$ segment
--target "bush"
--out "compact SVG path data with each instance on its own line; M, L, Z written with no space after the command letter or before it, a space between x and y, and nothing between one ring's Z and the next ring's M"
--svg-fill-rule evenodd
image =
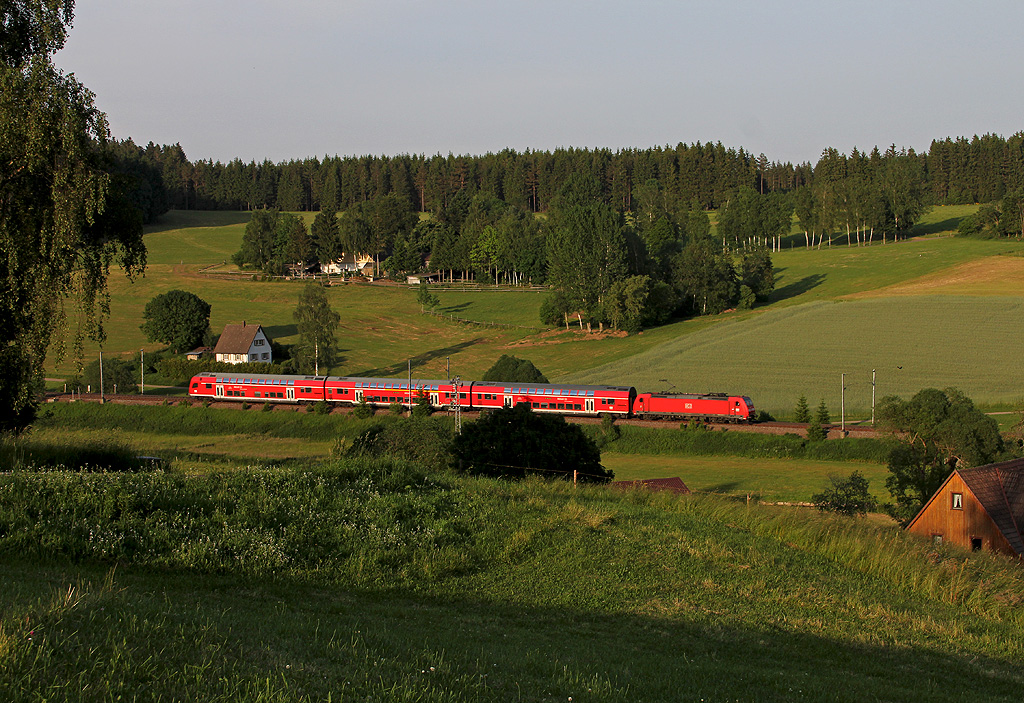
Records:
M869 492L869 481L858 471L854 471L846 478L834 475L829 476L830 485L822 492L812 496L812 500L821 512L830 511L850 516L857 515L863 515L876 508L876 502Z
M403 405L399 402L395 401L390 403L388 407L389 412L393 415L397 416L401 416L404 410Z
M452 454L459 468L474 474L510 478L522 478L529 474L538 474L542 477L572 479L576 470L579 481L596 482L608 482L614 474L600 465L600 450L578 425L570 425L560 416L534 414L524 402L514 408L496 409L468 424L452 443Z
M374 413L374 408L363 397L354 408L353 413L357 418L364 419L371 417Z
M827 429L824 428L817 418L814 418L810 423L807 430L807 439L812 442L819 442L827 439Z
M454 436L454 422L448 418L415 418L404 420L376 423L367 428L354 439L346 453L351 456L379 458L386 457L401 458L418 464L429 470L438 471L446 469L451 461L450 445Z
M138 364L121 359L108 357L103 360L103 392L110 394L115 392L119 394L138 394L138 383L140 368ZM81 382L92 388L94 392L99 393L100 381L100 364L98 359L85 366L83 373L83 377Z

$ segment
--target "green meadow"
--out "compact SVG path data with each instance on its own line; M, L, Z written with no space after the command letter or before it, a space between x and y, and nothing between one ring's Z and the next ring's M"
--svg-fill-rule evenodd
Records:
M6 701L202 700L207 701L671 701L686 700L829 701L1019 701L1024 659L1023 581L1019 566L997 556L934 546L889 526L707 496L680 497L529 480L516 483L423 472L401 461L342 461L307 470L254 468L226 472L118 474L18 473L0 479L0 698Z
M873 389L878 399L890 393L907 397L926 387L956 386L983 405L1012 404L1024 398L1024 369L1011 351L1024 345L1024 326L1018 324L1024 314L1024 297L911 296L878 298L850 301L818 301L797 306L772 309L754 317L728 319L713 326L670 341L626 359L570 375L572 382L605 383L627 377L635 387L659 389L674 386L678 391L742 393L753 398L756 407L781 415L791 412L799 395L806 395L813 407L823 398L837 420L841 412L843 373L846 387L846 409L849 417L870 417Z
M1007 406L1023 398L1021 373L1008 349L1020 348L1021 334L1017 320L1024 291L1021 242L968 240L951 236L960 217L972 211L970 206L932 208L915 231L918 237L897 243L851 246L838 242L809 250L799 246L803 235L794 231L783 250L774 254L778 285L770 303L754 310L678 322L628 337L584 334L580 329L540 331L538 312L543 292L439 289L439 316L422 315L413 291L401 285L335 284L327 295L342 317L336 374L404 376L411 360L414 375L442 378L449 370L466 378L481 374L503 352L532 359L552 380L597 383L628 383L644 390L741 393L751 396L759 408L783 417L802 393L814 402L824 398L835 416L839 416L845 372L847 413L860 418L871 416L871 370L875 370L875 395L911 394L926 386L957 386L986 406ZM254 281L227 263L240 244L248 213L174 211L146 232L149 266L144 276L131 283L113 273L110 284L111 310L104 352L137 357L138 349L157 350L138 330L144 305L155 295L177 287L192 291L212 304L211 325L216 332L229 322L260 322L273 338L287 345L297 339L292 313L302 282ZM47 372L64 378L75 372L72 359L66 358ZM478 325L454 322L444 316L478 321ZM99 349L87 345L87 359Z

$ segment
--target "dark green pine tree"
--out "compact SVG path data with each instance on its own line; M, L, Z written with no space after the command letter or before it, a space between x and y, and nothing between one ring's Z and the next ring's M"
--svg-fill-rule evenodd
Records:
M809 423L811 419L811 416L806 396L801 394L794 409L794 418L796 422L803 423Z

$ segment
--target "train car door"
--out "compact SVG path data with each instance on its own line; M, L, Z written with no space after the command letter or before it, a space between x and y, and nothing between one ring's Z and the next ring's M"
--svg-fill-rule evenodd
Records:
M431 392L429 395L430 402L432 406L437 407L440 405L439 400L439 392Z
M594 413L594 398L587 398L585 401L585 408L586 412Z
M512 407L512 397L509 395L505 395L504 398L503 404L505 408L509 408Z
M363 391L361 390L356 390L355 393L355 401L358 403L363 401Z
M288 387L286 390L286 396L288 400L294 400L295 398L295 391L294 387Z
M215 397L224 397L224 386L221 384L217 384L215 387Z

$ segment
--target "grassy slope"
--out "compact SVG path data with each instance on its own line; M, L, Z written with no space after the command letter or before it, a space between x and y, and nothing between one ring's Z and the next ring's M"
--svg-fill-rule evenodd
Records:
M109 572L91 553L125 549L107 540L104 519L124 520L141 537L151 525L186 525L202 518L185 494L171 500L166 514L129 512L164 491L140 487L140 501L111 499L124 510L98 520L74 566L59 553L65 538L35 543L54 555L40 565L0 551L0 696L12 700L106 700L115 698L290 701L304 700L537 701L814 700L1019 700L1024 631L1019 605L1024 586L1019 568L991 555L942 551L892 530L800 512L753 508L720 500L615 494L605 489L436 477L425 484L410 476L380 487L372 474L352 483L352 502L336 487L318 498L349 504L348 522L320 521L281 493L272 474L252 474L223 485L238 496L239 509L215 520L216 530L189 533L169 543L175 553L149 568L150 546L133 553ZM339 551L326 546L348 528L360 541ZM29 485L47 484L47 500L63 500L59 481L41 479ZM381 518L389 528L371 541L359 536ZM87 482L111 484L107 494L123 495L117 478L92 477ZM86 492L79 513L88 519L97 492ZM66 534L58 517L40 530ZM412 529L428 516L429 533Z
M1016 376L1005 353L992 353L1016 343L1016 335L1004 322L1017 301L991 299L992 294L1015 297L1019 290L1005 274L989 287L944 285L898 291L893 287L1024 249L1022 244L931 237L889 246L788 249L774 255L779 281L771 306L751 312L680 322L627 338L593 338L574 332L532 334L527 331L465 326L420 315L412 292L401 287L349 285L330 289L331 303L342 312L341 359L332 373L404 376L410 357L417 376L443 377L448 365L465 378L480 374L503 352L530 358L553 379L619 383L625 378L642 389L659 389L663 379L686 391L720 390L750 394L761 407L777 414L787 413L800 393L827 400L834 411L839 409L838 378L843 371L858 379L848 399L852 411L863 411L871 405L865 375L871 368L910 371L879 379L878 393L910 393L923 386L959 385L986 404L1016 401ZM219 280L197 275L199 268L229 260L241 241L247 213L172 212L146 235L150 264L145 278L130 284L116 276L111 279L112 311L105 351L129 355L159 347L146 342L138 328L145 303L156 294L177 287L189 289L213 304L211 324L216 331L228 322L260 321L274 338L289 344L297 335L291 315L301 284ZM442 312L470 319L534 326L542 295L534 292L469 293L441 292ZM895 310L875 301L853 300L841 308L808 308L805 314L772 313L776 310L859 294L871 290L902 299ZM970 207L932 209L918 231L928 234L947 232ZM944 310L951 305L968 326L953 329L951 334L973 336L970 355L959 352L939 331L951 327ZM933 295L954 292L969 296L952 302L946 297L916 298L914 292ZM882 350L869 344L880 326L888 337ZM994 358L997 372L986 379L974 378ZM67 360L51 372L68 375L74 366ZM828 335L811 328L823 322ZM978 271L964 275L978 281ZM695 345L707 353L691 353Z
M758 407L779 415L789 414L802 392L814 402L823 397L836 417L840 413L842 372L847 374L847 412L864 417L871 413L871 369L877 369L876 397L891 394L909 395L926 386L957 386L984 405L1011 404L1021 399L1024 377L1007 349L1018 347L1023 339L1017 321L1024 299L1024 263L1018 256L1024 249L1020 242L969 240L945 237L925 237L896 245L785 250L772 256L777 268L777 288L769 306L750 313L724 314L696 333L677 338L612 363L567 374L568 380L603 384L627 377L639 388L668 388L690 392L720 391L750 395ZM935 208L922 228L926 233L953 226L964 208Z

